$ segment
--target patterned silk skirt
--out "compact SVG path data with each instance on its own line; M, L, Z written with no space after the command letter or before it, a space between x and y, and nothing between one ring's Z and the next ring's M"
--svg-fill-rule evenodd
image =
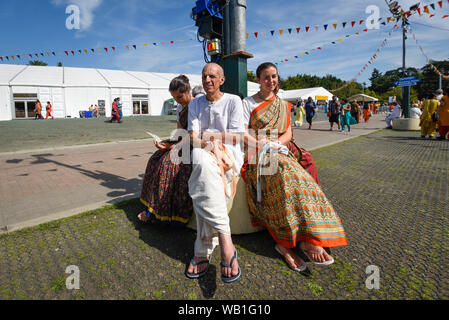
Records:
M152 221L175 226L183 226L188 223L193 212L193 205L188 189L188 183L192 170L191 165L183 164L176 165L170 161L170 151L158 150L149 160L147 166L142 188L140 200L145 206L147 210L147 215Z
M277 156L278 168L277 173L262 176L262 191L261 202L257 202L257 165L249 165L246 171L246 185L248 202L252 225L266 227L276 242L287 248L294 248L298 242L304 241L322 247L333 247L347 245L347 240L343 226L333 207L324 194L314 179L300 164L290 152L288 156L281 154L266 155L273 157L272 162Z

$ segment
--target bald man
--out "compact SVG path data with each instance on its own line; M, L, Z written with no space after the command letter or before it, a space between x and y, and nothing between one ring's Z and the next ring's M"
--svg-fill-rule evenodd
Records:
M220 170L215 159L210 153L210 141L215 139L221 140L232 153L235 164L235 173L238 175L243 164L243 153L240 146L240 140L245 131L242 101L238 96L221 92L220 87L225 81L224 71L218 64L210 63L205 66L202 72L202 83L206 95L192 101L189 105L189 111L188 128L194 148L192 152L193 169L189 182L189 193L192 198L197 224L197 237L195 243L195 253L186 272L186 276L190 278L198 278L205 275L209 266L210 258L215 248L219 243L221 250L221 265L222 281L228 283L238 280L242 274L237 259L237 253L232 241L225 191L225 187L230 195L230 186L232 182L232 169L226 173L226 187L223 181Z

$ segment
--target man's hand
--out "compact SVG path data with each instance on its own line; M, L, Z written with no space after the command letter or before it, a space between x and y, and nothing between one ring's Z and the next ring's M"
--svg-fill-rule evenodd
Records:
M155 141L154 143L156 147L160 150L170 150L172 149L172 145L164 142L157 142Z

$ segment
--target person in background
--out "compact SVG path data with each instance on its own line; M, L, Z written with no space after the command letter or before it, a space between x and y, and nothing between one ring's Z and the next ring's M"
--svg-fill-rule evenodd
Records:
M371 104L365 104L363 107L363 118L365 122L365 123L369 121L371 109Z
M35 104L35 110L34 108L35 116L35 120L39 119L43 119L42 112L42 108L41 104L39 100L37 100L37 102Z
M433 94L429 94L424 104L423 112L420 118L421 134L421 138L425 138L427 135L431 139L435 137L436 133L436 128L437 122L433 120L435 120L434 116L440 104L437 98L435 93Z
M359 108L360 108L357 102L358 101L353 101L353 103L351 105L351 113L352 117L356 120L356 123L359 123Z
M351 106L349 102L345 99L343 99L343 103L341 107L341 114L340 118L341 124L341 132L344 132L345 130L345 126L349 127L348 128L348 132L352 131L351 130L350 124L351 126L351 119L352 117L350 112L351 110Z
M304 103L300 97L296 106L296 117L295 122L296 126L300 126L300 128L303 124L306 113L304 109Z
M121 102L120 101L120 97L118 97L117 100L117 105L119 112L120 119L123 119L122 106Z
M99 108L97 104L95 106L96 116L98 119L99 115Z
M47 101L46 112L46 116L45 120L47 120L50 116L53 121L54 119L54 118L52 114L52 106L50 102L51 101Z
M438 139L449 139L449 88L446 88L443 93L443 97L441 98L440 105L437 111L438 117L438 122L439 128L438 126L439 135Z
M308 97L307 103L305 105L306 116L306 120L309 124L309 128L307 129L311 130L312 128L313 117L317 111L317 107L315 103L312 99L312 97Z
M410 118L420 118L420 117L422 114L422 112L420 108L419 110L418 103L413 103L411 108L410 109Z
M197 98L198 96L198 98L205 94L203 87L200 85L195 86L192 90L192 94L193 98Z
M341 105L336 96L334 96L333 95L332 100L329 104L329 109L330 115L329 119L330 125L330 132L331 130L332 132L334 123L336 123L338 127L338 130L340 130L340 109Z
M437 89L435 92L436 101L437 100L440 102L443 96L443 91L442 89Z
M388 129L392 129L392 120L401 117L401 107L397 102L393 102L392 105L393 109L390 115L386 117L385 122L386 120L387 128Z
M120 114L117 103L117 98L115 98L113 103L112 106L112 112L111 110L112 117L110 121L111 124L114 121L118 121L116 122L121 123L120 119Z

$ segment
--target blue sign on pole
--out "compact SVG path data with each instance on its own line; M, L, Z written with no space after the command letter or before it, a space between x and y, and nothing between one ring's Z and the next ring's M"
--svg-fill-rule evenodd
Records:
M395 82L394 84L399 87L412 86L416 85L418 82L422 81L422 79L418 79L413 77L410 77L406 78L402 78Z

